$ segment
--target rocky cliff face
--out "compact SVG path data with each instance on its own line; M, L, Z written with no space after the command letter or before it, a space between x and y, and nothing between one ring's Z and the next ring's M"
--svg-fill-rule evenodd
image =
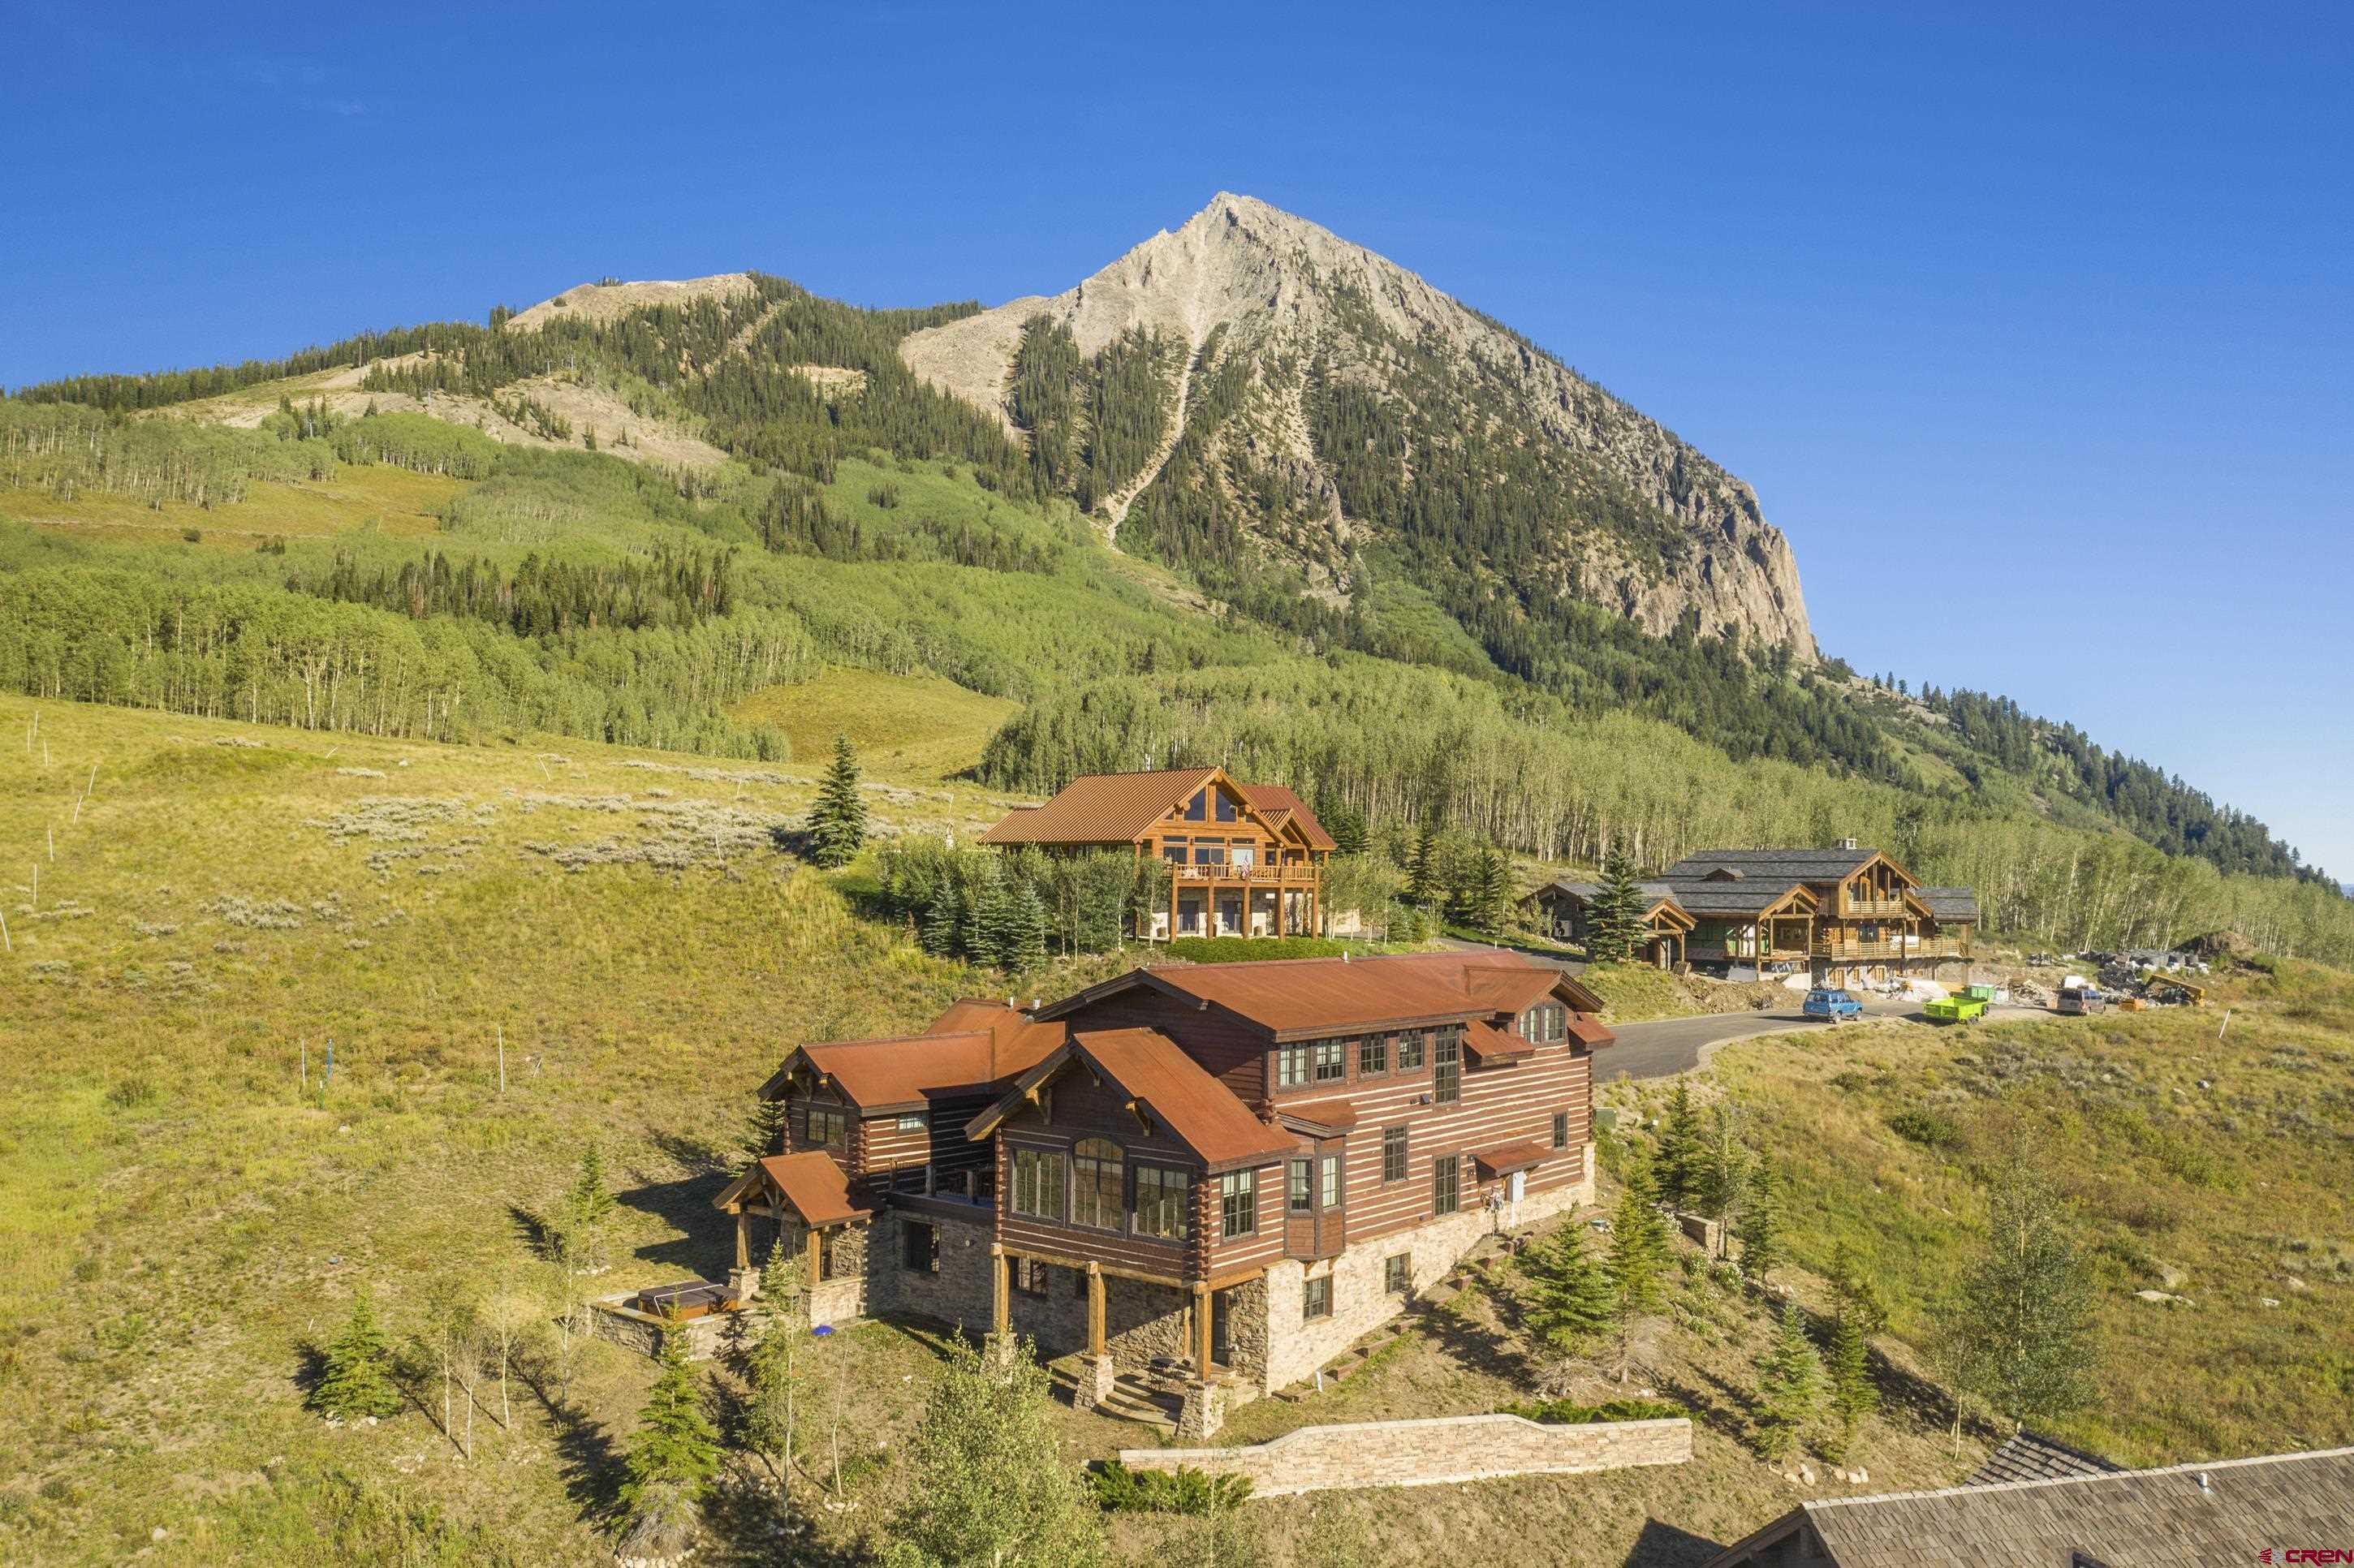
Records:
M1177 231L1158 234L1064 294L1023 299L907 338L902 355L916 373L1022 428L1013 387L1025 354L1043 331L1066 332L1087 365L1127 344L1154 342L1174 381L1127 411L1164 424L1157 442L1080 497L1114 527L1158 485L1207 493L1260 552L1302 568L1315 590L1339 599L1359 588L1372 562L1405 557L1489 581L1497 592L1552 589L1615 609L1658 633L1694 612L1703 631L1735 627L1748 642L1787 643L1801 659L1816 656L1792 553L1747 486L1668 431L1522 338L1375 254L1263 202L1223 193ZM1091 405L1098 424L1122 415L1105 376Z

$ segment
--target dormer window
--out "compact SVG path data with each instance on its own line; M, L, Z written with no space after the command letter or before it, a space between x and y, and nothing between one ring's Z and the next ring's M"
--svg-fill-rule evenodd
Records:
M1545 1003L1531 1008L1522 1015L1520 1033L1525 1040L1540 1044L1559 1042L1565 1037L1566 1007L1558 1003Z

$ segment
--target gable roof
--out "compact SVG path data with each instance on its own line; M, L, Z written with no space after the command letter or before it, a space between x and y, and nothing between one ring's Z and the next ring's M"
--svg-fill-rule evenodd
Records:
M1924 887L1912 890L1914 895L1939 923L1974 923L1979 918L1978 906L1974 889L1967 887Z
M1061 1025L1038 1022L1027 1014L995 1001L964 998L952 1004L921 1034L875 1039L807 1044L793 1051L761 1089L763 1098L779 1095L797 1063L804 1063L832 1082L855 1107L868 1113L923 1107L930 1095L989 1088L1034 1065L1063 1043L1066 1032Z
M853 1191L844 1169L831 1156L820 1150L807 1150L761 1159L714 1200L715 1208L730 1209L756 1187L766 1186L810 1226L822 1226L870 1216L873 1209Z
M2148 1469L2098 1472L1907 1493L1809 1501L1710 1561L1706 1568L1738 1568L1804 1526L1811 1530L1835 1568L1977 1568L1983 1564L2066 1564L2078 1552L2109 1568L2176 1568L2177 1564L2254 1561L2257 1547L2269 1542L2329 1544L2354 1535L2354 1447Z
M1745 874L1737 880L1713 880L1702 877L1671 878L1666 883L1680 907L1691 916L1758 916L1789 903L1811 911L1819 902L1803 880L1786 876Z
M1249 804L1279 831L1287 822L1298 825L1310 848L1329 851L1338 845L1313 813L1294 791L1282 785L1235 785Z
M1655 880L1637 883L1637 890L1645 902L1640 916L1648 921L1666 913L1672 923L1691 924L1690 915L1678 899L1674 886L1667 882ZM1541 887L1532 899L1551 892L1568 897L1582 905L1591 905L1603 890L1600 884L1560 879Z
M1299 1145L1297 1135L1260 1121L1226 1086L1207 1072L1164 1034L1147 1027L1073 1033L1067 1043L1024 1074L998 1100L968 1125L967 1136L976 1142L986 1139L1059 1074L1076 1067L1091 1070L1126 1093L1137 1111L1168 1129L1195 1152L1209 1171L1263 1162L1284 1156Z
M1744 880L1766 879L1785 882L1837 883L1877 859L1888 859L1875 849L1780 849L1711 850L1686 856L1665 874L1666 880L1676 883L1702 879L1720 869L1739 873ZM1909 881L1912 877L1892 860L1887 862Z
M1280 1038L1306 1038L1380 1027L1412 1027L1514 1012L1557 988L1564 988L1569 1005L1583 1012L1600 1012L1603 1003L1566 972L1508 952L1437 953L1353 959L1310 959L1141 969L1040 1010L1041 1019L1054 1019L1107 994L1140 984L1249 1022Z

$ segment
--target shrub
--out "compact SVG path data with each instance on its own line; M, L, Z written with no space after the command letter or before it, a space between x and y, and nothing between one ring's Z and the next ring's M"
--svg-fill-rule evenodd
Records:
M1119 1460L1108 1461L1089 1476L1088 1486L1097 1501L1108 1510L1198 1515L1231 1508L1248 1499L1252 1485L1246 1478L1231 1474L1214 1474L1191 1467L1181 1467L1173 1471L1133 1470Z
M1949 1148L1960 1142L1960 1128L1952 1118L1935 1111L1916 1107L1895 1112L1888 1118L1888 1126L1901 1137L1926 1148L1935 1149Z
M1165 944L1170 957L1191 962L1207 964L1287 959L1338 957L1345 951L1362 956L1378 948L1362 941L1298 936L1273 938L1226 937L1175 938Z

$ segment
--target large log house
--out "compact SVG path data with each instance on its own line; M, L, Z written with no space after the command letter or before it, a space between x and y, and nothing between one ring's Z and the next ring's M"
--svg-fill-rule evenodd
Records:
M816 1322L887 1312L923 1314L1005 1343L1027 1336L1049 1360L1076 1353L1076 1398L1120 1413L1171 1414L1192 1436L1215 1429L1226 1399L1273 1391L1310 1376L1450 1268L1482 1234L1524 1228L1593 1198L1590 1054L1611 1041L1596 998L1564 972L1507 954L1449 954L1141 969L1048 1005L961 1001L914 1037L802 1045L789 1055L761 1094L786 1102L786 1149L759 1161L716 1200L737 1217L737 1297L773 1241L809 1257Z
M1113 851L1164 860L1172 868L1169 905L1140 922L1130 935L1151 941L1177 937L1309 935L1319 930L1321 870L1335 842L1306 804L1288 788L1239 784L1216 767L1081 776L1040 806L1014 810L983 834L981 842L1002 850L1032 845L1052 854Z
M1649 936L1644 957L1667 968L1684 962L1703 968L1808 974L1816 984L1855 985L1957 968L1966 980L1978 909L1969 887L1926 887L1891 857L1848 840L1830 849L1709 851L1681 859L1659 879L1640 884ZM1541 888L1532 898L1559 936L1582 942L1590 935L1589 916L1599 885L1564 880Z

